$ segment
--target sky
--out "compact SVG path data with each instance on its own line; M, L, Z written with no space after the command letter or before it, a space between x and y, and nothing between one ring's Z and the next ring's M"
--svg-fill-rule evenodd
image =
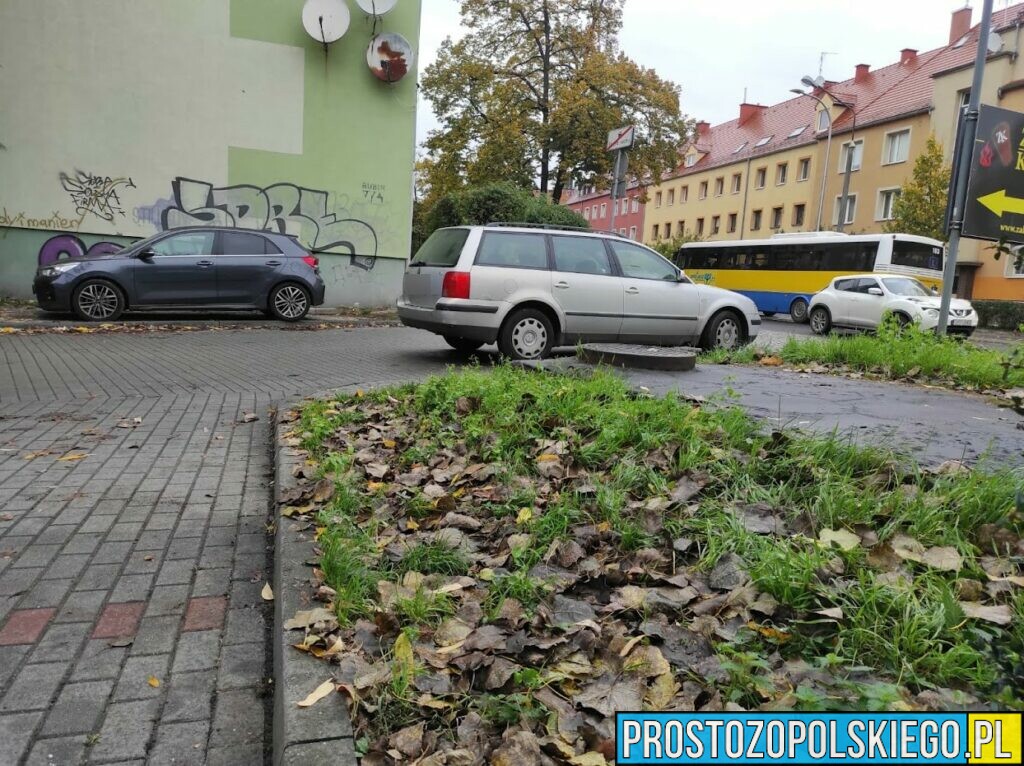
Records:
M624 54L682 87L681 108L691 118L716 124L736 118L745 93L749 102L771 104L793 97L788 90L799 86L803 75L818 76L821 51L827 51L821 73L829 80L843 80L853 76L855 64L866 63L875 69L897 61L902 48L914 48L922 52L947 44L952 11L965 6L963 0L626 0L620 44ZM423 0L420 68L432 62L445 36L460 36L458 0ZM438 125L428 101L420 97L417 132L419 143ZM974 23L980 22L981 0L974 0ZM995 0L995 11L1013 4L1014 0Z

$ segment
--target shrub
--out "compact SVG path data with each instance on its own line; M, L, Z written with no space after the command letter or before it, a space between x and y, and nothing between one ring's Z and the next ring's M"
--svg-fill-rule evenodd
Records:
M972 300L971 302L979 316L979 326L993 329L1016 330L1024 323L1024 302L1020 301L992 300Z

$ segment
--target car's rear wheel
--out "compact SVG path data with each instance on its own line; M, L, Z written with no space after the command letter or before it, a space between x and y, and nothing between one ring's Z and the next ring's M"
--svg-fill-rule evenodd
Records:
M309 310L311 301L308 291L301 286L294 283L285 283L276 287L271 291L268 303L269 309L273 316L282 321L291 322L298 321L305 317Z
M506 320L499 334L498 346L502 354L511 359L524 360L541 359L549 355L554 343L554 331L551 321L542 311L532 308L525 308L514 311Z
M793 322L798 323L805 323L808 318L808 302L802 298L798 298L791 304L790 315Z
M743 320L738 314L730 310L725 310L714 316L704 330L701 344L704 349L709 350L719 349L730 350L738 348L746 342L747 334Z
M809 317L810 328L816 335L827 335L831 329L832 324L830 312L825 306L816 306L811 311Z
M119 318L125 309L125 299L123 294L117 286L107 280L93 279L84 282L75 289L72 301L72 309L79 318L85 321L113 321Z
M477 351L480 347L484 345L484 341L478 341L450 335L443 335L445 342L455 350L462 353L471 353Z

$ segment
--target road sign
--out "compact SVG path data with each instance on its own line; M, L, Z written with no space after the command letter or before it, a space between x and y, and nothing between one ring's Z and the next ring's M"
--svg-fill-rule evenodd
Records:
M981 106L971 164L962 234L967 237L1024 244L1024 114L989 106Z
M609 132L607 141L606 150L610 152L631 148L634 142L635 130L634 126L627 126Z

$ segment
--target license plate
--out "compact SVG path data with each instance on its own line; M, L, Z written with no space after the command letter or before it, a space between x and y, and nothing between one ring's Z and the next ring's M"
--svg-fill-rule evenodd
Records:
M970 321L963 319L950 319L950 326L970 326Z

